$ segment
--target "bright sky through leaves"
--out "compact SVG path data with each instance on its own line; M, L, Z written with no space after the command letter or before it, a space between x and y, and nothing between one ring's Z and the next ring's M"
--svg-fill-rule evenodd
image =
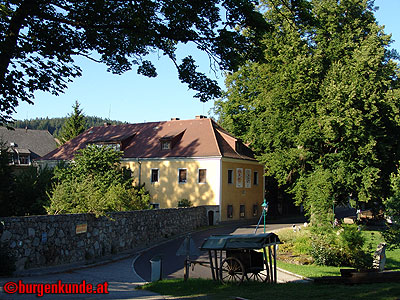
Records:
M215 104L211 101L204 104L192 96L196 93L188 89L186 85L180 82L175 68L172 62L158 53L154 53L152 60L157 67L158 77L154 78L149 78L136 74L135 69L122 75L116 75L106 72L106 65L98 64L82 58L76 58L83 71L83 76L74 80L69 86L65 93L57 97L41 92L36 93L34 106L23 102L16 109L17 113L12 116L20 120L24 119L64 117L71 112L72 106L76 100L80 103L84 114L90 116L95 116L134 123L168 120L173 117L178 117L182 119L190 119L201 114L208 115L209 110ZM400 20L397 15L400 10L400 0L375 0L375 6L381 7L375 14L379 24L385 26L385 33L392 33L392 37L395 41L391 46L400 52ZM201 71L209 73L211 78L216 78L223 86L223 74L219 73L214 74L210 67L210 63L206 54L195 51L194 47L185 46L181 48L181 57L191 54L195 57Z

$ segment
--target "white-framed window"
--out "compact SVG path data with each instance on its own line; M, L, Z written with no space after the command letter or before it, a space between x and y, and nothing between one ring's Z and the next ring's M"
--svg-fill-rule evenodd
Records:
M186 183L187 181L187 169L178 169L178 183Z
M14 165L15 163L14 155L13 153L9 153L8 156L8 161L10 165Z
M151 183L154 183L159 181L159 169L151 169Z
M254 171L253 176L253 185L258 185L259 183L258 172L256 171Z
M206 183L207 181L206 179L207 171L206 169L198 169L198 183Z
M151 208L154 209L159 209L160 208L160 204L158 203L150 203Z
M240 205L240 210L239 214L240 218L245 218L245 205Z
M233 206L231 205L227 205L227 218L233 218Z
M255 204L253 206L253 217L259 216L258 215L258 206L259 205Z
M161 144L162 150L170 150L171 148L171 141L162 141Z
M19 164L24 165L29 165L30 163L30 159L29 155L21 154L19 154Z
M233 169L228 169L228 184L233 184L234 180L233 175L234 177L234 174Z
M120 143L112 143L98 142L100 143L95 143L96 146L100 148L110 148L116 151L121 151L121 147Z

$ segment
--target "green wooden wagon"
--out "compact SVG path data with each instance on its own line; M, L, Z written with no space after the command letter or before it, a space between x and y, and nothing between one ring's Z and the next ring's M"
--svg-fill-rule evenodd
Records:
M277 283L276 258L276 246L281 243L277 235L273 233L265 233L263 234L227 235L215 235L211 236L204 241L200 249L208 251L210 267L213 279L225 283L231 282L232 283L241 284L244 280Z

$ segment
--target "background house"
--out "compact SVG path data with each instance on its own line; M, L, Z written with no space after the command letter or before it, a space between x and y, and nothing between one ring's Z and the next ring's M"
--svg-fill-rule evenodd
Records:
M85 147L89 144L105 145L123 151L122 165L130 169L137 184L145 184L152 197L155 207L164 208L177 207L178 201L188 199L196 206L208 206L210 223L221 221L254 218L260 216L264 192L263 166L256 161L251 150L238 139L228 133L215 122L203 116L197 116L196 119L188 120L171 119L171 121L134 124L112 125L106 124L101 127L93 127L40 159L41 163L54 165L61 160L72 160L76 151Z
M0 127L0 141L8 148L7 150L9 154L9 163L13 166L15 170L22 169L30 166L34 161L55 149L57 148L57 143L51 134L46 130L41 130L19 129L10 130L4 127Z

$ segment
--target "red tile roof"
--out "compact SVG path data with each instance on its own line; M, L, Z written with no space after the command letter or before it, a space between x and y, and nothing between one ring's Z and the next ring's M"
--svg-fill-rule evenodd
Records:
M175 120L160 122L154 122L134 124L112 125L97 127L93 127L43 157L42 160L71 160L77 150L85 148L88 144L105 142L103 143L117 142L122 144L121 150L124 152L123 158L157 158L180 157L202 157L219 156L254 160L252 152L237 139L228 133L212 120L207 118L202 119L184 120ZM171 140L172 144L172 148L164 151L161 147L161 140ZM240 143L241 147L236 147L235 143ZM239 152L235 148L240 149Z

